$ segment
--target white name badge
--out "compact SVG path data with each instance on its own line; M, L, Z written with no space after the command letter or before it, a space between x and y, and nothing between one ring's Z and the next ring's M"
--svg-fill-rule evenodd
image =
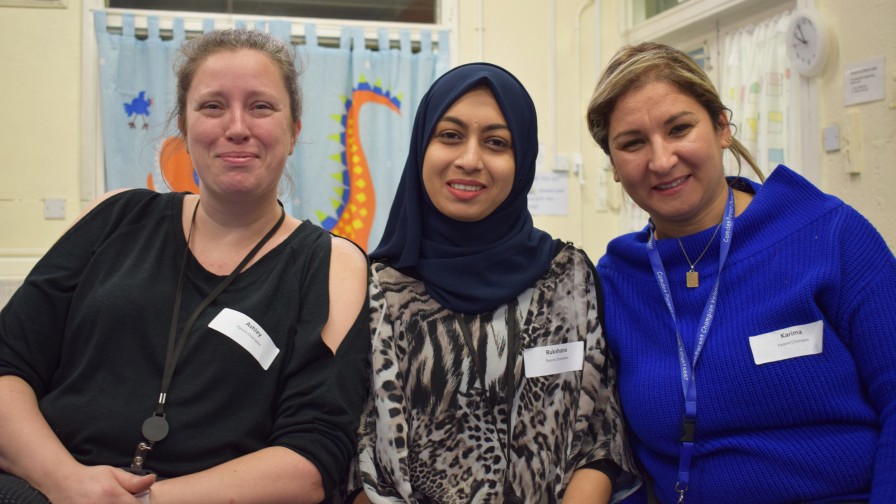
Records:
M537 347L525 349L523 353L526 377L530 378L581 370L584 362L584 341Z
M280 351L262 327L248 316L232 309L225 308L209 323L209 327L225 335L241 346L257 360L264 370L267 370Z
M755 364L759 365L798 357L822 353L823 335L823 322L819 320L808 324L790 327L763 334L749 337L749 341Z

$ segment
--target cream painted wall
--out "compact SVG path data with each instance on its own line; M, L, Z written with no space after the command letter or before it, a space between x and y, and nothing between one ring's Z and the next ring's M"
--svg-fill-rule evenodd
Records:
M0 278L19 278L24 276L37 259L55 240L79 211L80 143L80 65L81 35L80 0L72 0L66 9L0 7L0 59L3 69L0 75L0 108L3 112L3 119L0 123L0 151L3 161L0 170ZM61 198L67 201L66 220L44 220L44 198Z
M0 127L0 148L6 164L0 170L0 280L22 278L39 256L52 244L79 212L81 57L81 0L71 0L67 9L41 9L0 7L0 59L5 65L0 77L0 105L5 117ZM589 0L460 0L458 63L485 60L507 67L526 85L538 107L540 140L543 147L544 170L553 168L554 153L581 153L585 165L585 185L569 176L570 214L566 217L536 217L536 224L558 237L578 243L596 260L620 228L618 213L612 210L622 200L619 188L610 180L607 192L611 211L596 210L598 171L606 169L606 159L586 132L583 114L599 71L595 47L601 46L600 65L619 47L623 0L596 0L600 13ZM844 174L842 153L823 154L823 189L838 195L866 215L892 247L896 247L896 200L890 193L896 181L896 0L817 0L836 34L833 55L820 80L822 124L839 123L846 137L847 113L856 110L861 114L858 141L862 146L863 164L861 175ZM883 55L887 64L886 100L853 107L843 107L843 69L845 64ZM44 198L63 198L68 202L65 220L46 220L43 216ZM601 37L596 39L595 22L599 20ZM0 288L0 306L4 301Z
M896 0L862 0L847 2L840 0L816 0L818 9L824 14L834 34L834 48L824 72L820 77L821 112L819 116L822 127L833 124L840 126L844 147L847 141L859 147L861 173L852 175L845 172L845 150L834 153L822 153L823 190L835 194L862 213L882 234L892 250L896 250L896 149ZM880 56L885 58L885 100L846 107L844 103L844 72L847 65L858 63ZM859 132L851 131L851 114L858 114Z

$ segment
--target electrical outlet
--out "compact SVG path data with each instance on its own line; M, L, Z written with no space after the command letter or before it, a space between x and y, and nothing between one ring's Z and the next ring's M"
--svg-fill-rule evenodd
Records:
M45 215L45 219L64 219L66 215L66 199L47 198L44 200L45 204L44 211Z

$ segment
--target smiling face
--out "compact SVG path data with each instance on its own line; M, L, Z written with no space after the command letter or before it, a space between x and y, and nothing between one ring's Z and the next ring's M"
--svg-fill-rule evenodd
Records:
M455 220L466 222L480 221L492 213L509 195L513 186L515 166L511 134L503 114L489 89L481 87L474 89L460 97L446 112L436 125L424 156L422 172L423 183L430 200L441 213Z
M658 232L664 237L688 235L718 224L721 220L727 196L727 188L723 166L722 154L730 136L730 128L725 120L724 127L718 129L704 108L692 97L667 82L655 81L639 87L621 96L610 115L609 126L609 152L615 175L633 201L650 214Z
M250 48L211 54L197 69L186 96L185 116L180 121L192 161L201 181L200 192L204 195L215 195L240 198L276 195L278 183L288 156L292 153L301 125L292 121L289 98L282 75L272 60L262 52Z

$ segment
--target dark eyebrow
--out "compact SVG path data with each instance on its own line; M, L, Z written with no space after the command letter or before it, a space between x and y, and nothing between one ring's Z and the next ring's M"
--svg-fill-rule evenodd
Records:
M670 125L676 122L683 117L688 116L696 116L696 114L692 112L688 111L684 111L678 113L671 116L666 120L664 121L664 125Z
M440 122L446 121L455 124L460 127L464 128L468 127L467 123L460 119L454 116L445 115L441 118ZM509 127L505 124L501 123L489 124L482 129L487 132L497 130L509 130Z
M688 111L682 111L667 118L663 123L665 126L669 126L684 117L691 116L696 116L696 114L692 112ZM611 138L610 141L614 141L620 137L631 134L637 134L640 130L634 129L623 131L618 133Z

